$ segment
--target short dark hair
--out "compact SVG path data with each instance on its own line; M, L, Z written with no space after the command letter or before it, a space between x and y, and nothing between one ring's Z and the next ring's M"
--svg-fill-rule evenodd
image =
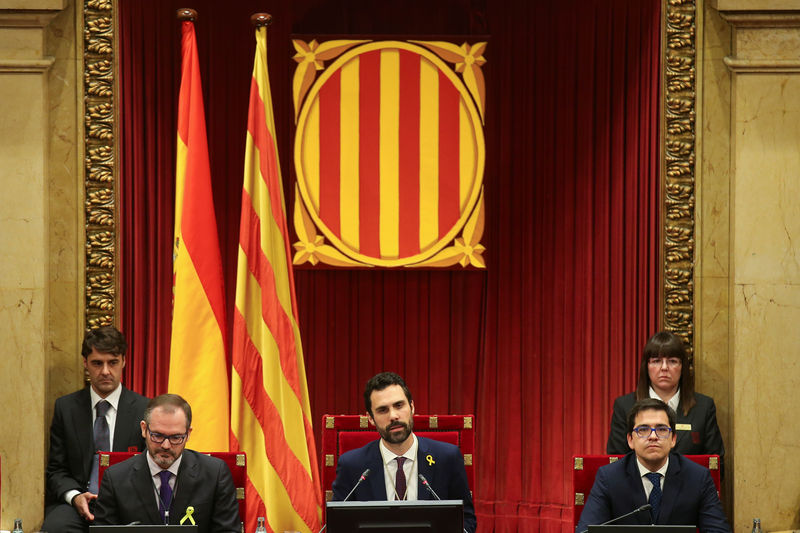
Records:
M669 426L673 429L673 433L676 426L676 412L667 404L660 399L646 398L641 400L636 401L628 414L627 421L627 430L628 434L632 433L634 427L636 415L642 411L649 410L658 410L663 411L667 414Z
M83 358L86 358L92 353L93 349L102 353L108 353L121 356L125 356L128 346L122 333L116 327L108 325L100 327L87 332L84 338L81 351Z
M685 342L680 337L669 331L660 331L652 336L645 345L642 354L636 392L636 399L640 400L649 397L649 390L650 384L648 365L650 359L659 357L668 358L677 358L681 360L681 375L679 384L680 390L680 406L684 414L688 414L689 410L696 404L693 372L689 361Z
M173 412L178 409L182 409L185 413L187 422L186 427L187 431L191 427L192 415L191 407L187 401L179 395L166 393L158 396L150 400L144 412L143 419L147 425L149 425L152 412L157 408L161 408L165 411L169 413Z
M397 374L392 372L382 372L374 376L368 380L365 387L364 396L365 406L368 413L372 416L371 399L371 395L373 391L380 391L392 385L399 385L402 389L409 403L412 401L412 396L403 378Z

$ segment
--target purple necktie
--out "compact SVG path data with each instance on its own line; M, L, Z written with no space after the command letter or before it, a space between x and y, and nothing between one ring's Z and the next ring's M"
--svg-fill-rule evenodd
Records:
M406 495L406 478L405 473L403 469L403 465L406 459L405 457L399 456L396 459L398 466L396 477L395 487L396 495L396 499L400 500L404 500Z
M169 483L172 473L167 470L162 470L159 474L161 481L159 496L159 512L164 524L168 524L169 511L173 495L173 491Z

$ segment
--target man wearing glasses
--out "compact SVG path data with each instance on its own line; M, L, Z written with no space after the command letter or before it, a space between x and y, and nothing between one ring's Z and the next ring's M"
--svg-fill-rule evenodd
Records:
M600 468L576 529L577 533L586 531L589 525L597 525L630 513L647 504L651 506L650 512L643 510L617 522L621 524L651 524L696 525L702 533L731 533L715 488L708 470L679 454L670 452L676 443L675 427L676 413L661 400L646 398L635 403L627 416L627 443L632 452L616 462Z
M185 448L192 430L190 405L181 397L173 394L165 394L150 400L140 425L142 434L146 441L147 452L133 457L106 470L101 483L94 524L127 524L133 522L148 524L196 524L200 533L221 532L240 533L241 527L233 480L228 466L221 460Z

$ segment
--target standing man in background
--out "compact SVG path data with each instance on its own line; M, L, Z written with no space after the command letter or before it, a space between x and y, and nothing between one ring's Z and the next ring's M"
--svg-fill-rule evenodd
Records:
M85 533L94 517L93 510L98 491L97 483L98 465L97 451L139 451L145 448L139 427L148 399L123 387L120 381L125 364L126 342L121 332L112 326L104 326L88 332L84 339L81 352L91 386L57 399L50 431L49 457L46 469L46 500L45 518L42 529L51 533Z

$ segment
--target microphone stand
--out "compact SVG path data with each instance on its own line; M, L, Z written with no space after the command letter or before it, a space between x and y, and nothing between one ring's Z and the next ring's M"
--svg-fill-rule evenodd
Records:
M653 508L651 504L645 504L634 510L630 512L620 516L607 521L598 525L610 525L641 512L645 511L649 511ZM588 533L588 528L580 532L583 533Z
M357 482L351 490L347 495L342 501L344 502L348 501L351 496L362 482L368 477L370 473L370 469L366 469L359 478ZM318 533L323 533L327 527L327 522L319 531Z
M431 486L427 480L422 474L418 474L418 478L420 482L430 493L436 500L441 501L441 499ZM466 529L462 527L463 533L467 533Z

